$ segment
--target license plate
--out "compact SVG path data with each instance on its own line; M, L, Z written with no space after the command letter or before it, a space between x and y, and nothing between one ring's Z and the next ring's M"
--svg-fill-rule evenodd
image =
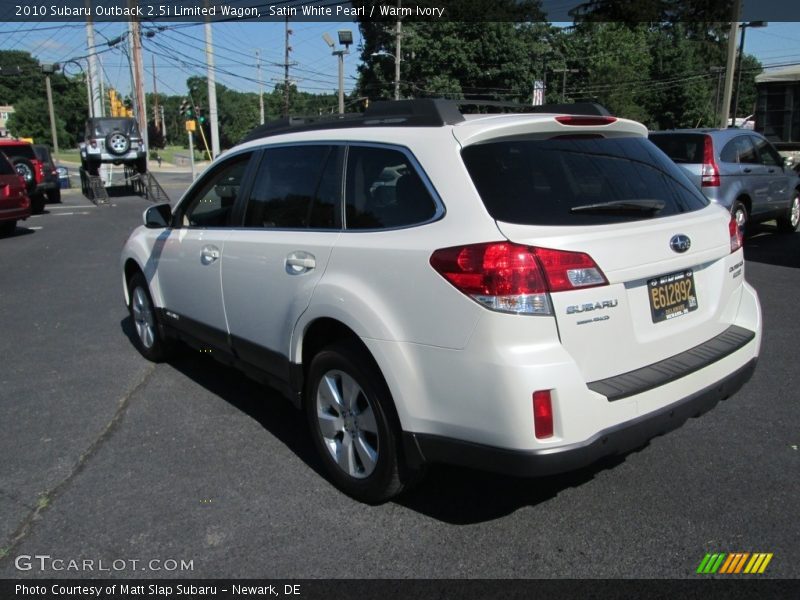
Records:
M693 271L689 269L661 276L648 281L648 290L649 300L653 322L656 323L678 317L693 311L698 308Z

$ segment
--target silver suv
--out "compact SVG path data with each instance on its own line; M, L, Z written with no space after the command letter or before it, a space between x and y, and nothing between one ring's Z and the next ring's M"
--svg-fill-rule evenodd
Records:
M100 164L109 163L134 167L140 174L147 171L147 158L145 145L140 133L135 119L126 117L87 118L85 132L85 141L80 144L81 165L90 175L97 175Z
M680 167L708 198L729 209L743 231L750 222L760 222L776 219L779 231L787 233L795 232L800 222L800 179L770 143L760 134L744 129L731 128L726 130L710 129L690 129L651 133L648 137Z

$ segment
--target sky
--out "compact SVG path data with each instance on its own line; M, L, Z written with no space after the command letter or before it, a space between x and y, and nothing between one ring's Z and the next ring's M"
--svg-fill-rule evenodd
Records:
M271 22L241 23L234 22L212 24L217 82L237 91L258 91L259 87L255 56L257 50L261 55L263 89L269 90L284 77L284 24ZM354 35L354 44L345 60L345 89L347 93L355 86L360 35L354 22L291 22L290 78L301 90L317 93L334 93L337 87L337 60L321 36L327 32L335 41L337 29L350 29ZM194 75L205 76L204 27L201 23L165 23L166 28L143 40L143 56L147 92L152 91L154 63L158 92L170 95L184 95L186 78ZM0 50L10 49L27 51L42 62L63 62L87 55L86 29L83 23L31 22L0 22ZM763 28L747 28L744 52L755 55L764 65L800 64L800 22L774 22ZM127 59L121 48L122 44L110 49L105 42L127 32L128 24L121 22L95 23L97 50L100 54L105 82L125 95L130 88L130 73ZM75 65L66 65L69 74L80 72Z

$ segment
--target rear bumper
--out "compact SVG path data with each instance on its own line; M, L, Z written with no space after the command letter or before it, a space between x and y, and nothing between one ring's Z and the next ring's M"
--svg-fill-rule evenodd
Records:
M434 462L452 464L518 476L540 476L565 472L587 466L605 457L627 453L644 445L651 439L681 426L687 419L699 416L712 408L719 402L731 396L749 380L753 373L757 362L755 358L742 367L711 386L673 403L637 418L599 432L588 440L579 443L538 450L510 450L427 434L404 433L404 445L406 456L410 463Z

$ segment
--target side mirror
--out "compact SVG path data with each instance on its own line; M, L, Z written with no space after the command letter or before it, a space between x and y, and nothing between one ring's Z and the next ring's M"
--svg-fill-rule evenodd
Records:
M145 228L157 229L169 227L172 215L170 205L167 203L162 203L151 206L147 208L143 215L143 220Z

